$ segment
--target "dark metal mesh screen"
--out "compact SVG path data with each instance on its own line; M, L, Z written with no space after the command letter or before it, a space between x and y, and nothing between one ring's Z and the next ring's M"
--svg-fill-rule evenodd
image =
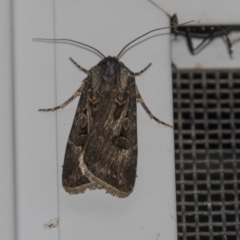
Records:
M240 70L181 70L173 71L174 118L175 130L176 185L178 226L178 238L186 240L194 239L201 240L240 240Z

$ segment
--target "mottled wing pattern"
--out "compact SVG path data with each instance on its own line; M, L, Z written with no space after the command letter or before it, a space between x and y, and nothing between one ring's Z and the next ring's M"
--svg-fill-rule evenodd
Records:
M84 192L86 188L95 188L95 184L88 180L88 178L84 176L79 166L79 161L78 161L81 151L82 153L83 148L82 144L87 136L88 132L88 119L86 118L87 112L86 108L87 102L87 94L89 86L89 78L86 78L83 83L84 85L82 93L79 101L74 119L69 137L66 148L65 157L63 166L62 179L62 184L65 190L71 194L76 194L82 192Z
M66 149L62 178L63 186L67 192L72 193L84 192L85 189L103 188L108 192L119 197L126 197L133 191L136 175L137 159L136 99L135 75L121 63L117 58L111 57L107 57L89 71L88 79L86 78L73 123Z
M128 86L124 94L124 104L119 105L113 97L109 95L106 95L98 102L97 107L98 111L94 114L97 122L93 124L86 143L82 156L86 169L84 172L90 179L102 187L108 192L119 197L127 197L133 190L136 176L137 160L137 140L136 107L136 103L135 80L133 75L128 80Z

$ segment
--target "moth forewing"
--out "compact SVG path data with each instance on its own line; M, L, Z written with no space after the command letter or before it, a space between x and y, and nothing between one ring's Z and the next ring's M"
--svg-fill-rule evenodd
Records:
M84 125L86 125L85 115L83 114L83 110L85 106L87 101L87 97L86 93L88 88L88 78L86 78L83 83L81 87L81 94L72 126L68 140L65 153L65 157L63 166L62 179L62 184L65 190L71 194L76 194L84 191L88 188L94 188L94 184L85 177L82 173L78 166L79 165L78 160L79 156L82 151L82 147L80 143L81 143L82 139L78 137L82 134L84 138L85 131L87 135L86 129ZM81 182L81 184L78 183Z

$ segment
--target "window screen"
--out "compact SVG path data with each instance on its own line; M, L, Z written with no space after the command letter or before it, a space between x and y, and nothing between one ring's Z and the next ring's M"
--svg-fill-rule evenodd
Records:
M173 71L174 120L175 130L176 186L178 226L178 239L190 240L191 239L206 240L210 239L217 240L240 240L240 69L224 70L215 69L207 70L179 69Z

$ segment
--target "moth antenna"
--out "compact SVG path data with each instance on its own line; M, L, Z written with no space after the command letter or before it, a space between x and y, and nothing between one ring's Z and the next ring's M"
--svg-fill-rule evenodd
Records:
M173 30L176 34L178 32L177 27L178 29L178 18L176 14L171 15L165 10L160 6L158 4L151 0L148 0L149 2L153 4L153 5L159 9L169 17L170 21L170 25L172 26L176 25L173 29Z
M119 57L124 50L131 44L141 38L155 31L162 30L162 29L175 28L179 26L184 25L195 21L193 20L191 21L189 21L178 25L174 25L169 27L158 28L150 31L140 36L133 40L123 47L123 48L119 53L117 56L118 59Z
M81 42L76 41L69 39L52 39L38 38L34 38L33 41L43 40L52 41L66 41L75 43L85 46L94 50L98 53L105 58L105 55L95 48L91 46Z

